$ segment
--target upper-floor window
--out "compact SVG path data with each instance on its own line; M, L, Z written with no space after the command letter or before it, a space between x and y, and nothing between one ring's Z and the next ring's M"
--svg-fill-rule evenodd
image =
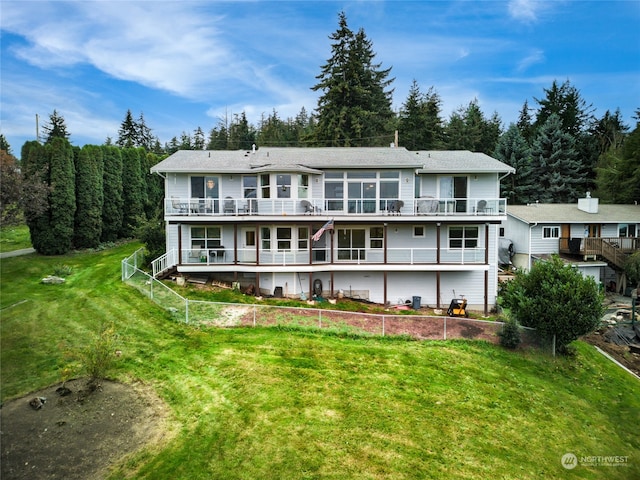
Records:
M543 238L559 238L560 236L560 227L558 226L545 226L547 227L543 227Z
M243 177L243 198L257 198L257 176L253 175L248 175Z
M413 237L416 238L424 238L425 236L425 227L422 225L417 225L413 226Z
M384 236L384 231L383 227L370 227L370 247L377 249L383 248Z
M277 198L291 198L291 174L278 174L276 179L277 193Z
M260 180L262 199L266 199L270 198L270 175L268 174L263 174L260 176Z
M449 226L449 249L474 248L478 247L478 236L479 230L477 226Z
M290 251L291 249L292 233L292 229L288 227L279 227L276 229L277 247L277 251Z
M467 208L467 203L466 199L468 195L467 188L467 176L441 176L439 179L439 195L440 199L451 199L453 200L451 204L455 210L455 212L465 212Z
M308 198L309 184L309 174L297 174L298 190L298 198L303 199Z

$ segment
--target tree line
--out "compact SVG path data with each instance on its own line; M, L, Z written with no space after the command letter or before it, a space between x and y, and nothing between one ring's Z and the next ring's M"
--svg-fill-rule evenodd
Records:
M526 99L516 122L504 129L498 113L486 116L475 99L443 118L441 97L433 86L424 93L415 79L397 114L392 109L391 67L383 69L364 30L351 31L344 13L339 14L338 28L331 36L331 56L321 67L312 90L319 92L317 107L311 114L303 107L294 118L281 119L276 110L261 118L257 126L251 125L244 112L222 119L206 134L199 125L192 133L185 132L162 145L141 113L136 119L128 109L114 140L109 136L102 145L71 146L64 118L54 110L44 127L45 140L26 142L21 151L21 162L16 161L4 136L0 135L1 198L0 209L3 225L24 219L30 227L34 248L45 254L61 254L72 248L85 248L135 235L138 227L162 251L161 208L163 195L161 178L148 173L151 166L177 150L249 150L254 146L308 147L389 146L398 131L399 146L412 150L467 150L486 153L516 168L516 173L503 180L500 193L512 204L573 202L589 191L606 203L632 203L640 200L640 108L636 113L634 130L624 123L619 110L596 119L593 108L569 81L553 83L531 107Z

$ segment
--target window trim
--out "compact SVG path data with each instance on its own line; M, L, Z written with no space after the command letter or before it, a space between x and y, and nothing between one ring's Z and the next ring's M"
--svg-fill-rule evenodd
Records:
M542 231L542 239L544 240L548 240L559 239L560 237L560 226L556 225L550 225L546 226L543 226Z

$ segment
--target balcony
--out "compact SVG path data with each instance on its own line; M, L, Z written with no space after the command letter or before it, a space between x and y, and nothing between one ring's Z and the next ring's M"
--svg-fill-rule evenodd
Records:
M407 201L395 199L368 199L364 198L344 199L243 199L227 198L223 199L171 197L165 200L164 209L165 217L216 217L253 215L258 216L296 216L313 215L336 216L379 216L383 215L434 216L506 216L506 199L474 198L457 199L447 198L424 197Z
M560 253L574 255L579 255L585 258L603 258L615 268L619 269L623 269L626 260L629 255L640 250L640 238L632 237L585 238L579 237L572 238L562 237L559 243L559 249Z

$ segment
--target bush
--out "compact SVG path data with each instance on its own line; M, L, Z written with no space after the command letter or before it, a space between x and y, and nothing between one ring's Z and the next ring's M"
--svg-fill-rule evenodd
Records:
M521 342L520 332L517 324L514 320L510 319L504 322L503 329L497 334L500 338L500 343L503 347L511 349L516 349Z
M604 311L602 293L592 277L585 277L576 269L566 264L557 256L553 256L550 260L537 262L533 266L530 272L518 273L514 279L503 284L499 296L499 303L510 311L511 316L522 325L536 329L537 333L550 343L555 336L557 351L564 354L568 353L568 344L598 327Z
M105 379L109 371L118 355L117 347L119 342L119 337L113 325L106 326L101 326L99 334L95 336L92 342L83 349L81 353L81 362L85 371L90 378L90 383L97 384L101 379Z

